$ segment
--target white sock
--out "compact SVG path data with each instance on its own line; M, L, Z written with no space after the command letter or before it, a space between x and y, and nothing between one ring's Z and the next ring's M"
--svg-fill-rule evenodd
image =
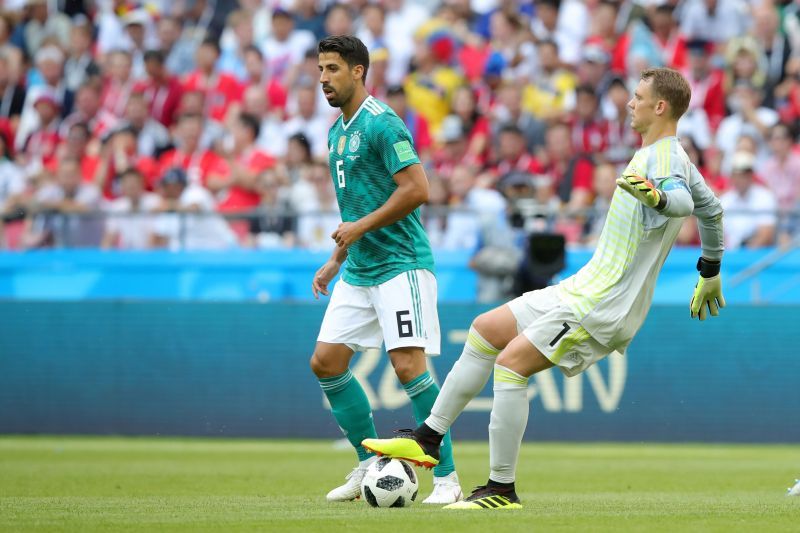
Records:
M515 481L516 466L522 439L527 423L529 411L529 404L527 396L528 379L513 371L500 365L495 365L494 384L494 398L489 427L490 453L490 480L501 483L511 483Z
M474 327L470 327L468 338L460 357L449 373L425 423L429 427L440 434L445 434L469 402L483 390L491 373L497 355L500 351L483 338Z

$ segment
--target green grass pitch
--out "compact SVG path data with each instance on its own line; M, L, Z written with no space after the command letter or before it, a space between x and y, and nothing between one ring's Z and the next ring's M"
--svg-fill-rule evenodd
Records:
M354 463L353 452L335 449L330 441L279 441L140 438L0 437L0 531L326 531L403 532L612 531L800 531L800 498L785 497L785 489L800 472L800 446L772 446L527 443L522 449L517 486L525 508L520 511L488 512L453 512L418 504L408 509L372 509L362 501L340 504L326 504L324 493L341 482ZM464 490L486 481L488 458L487 443L456 443L456 457ZM430 472L421 474L420 500L430 492Z

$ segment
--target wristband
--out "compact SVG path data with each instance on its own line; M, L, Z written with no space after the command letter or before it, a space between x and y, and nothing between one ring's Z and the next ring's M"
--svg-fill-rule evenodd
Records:
M720 273L721 261L711 261L706 259L701 256L698 260L696 267L700 274L703 278L708 278L716 276Z

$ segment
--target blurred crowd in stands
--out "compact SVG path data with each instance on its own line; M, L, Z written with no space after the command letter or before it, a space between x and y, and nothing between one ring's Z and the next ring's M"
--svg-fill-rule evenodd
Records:
M423 214L434 246L449 249L469 249L513 243L521 233L558 232L572 245L591 245L597 238L619 173L641 142L630 128L626 106L643 68L666 65L684 73L694 90L688 114L680 122L681 143L726 207L725 232L727 249L787 244L798 231L792 214L800 200L800 155L796 141L800 117L800 3L741 0L387 0L335 3L323 0L0 0L0 197L2 248L74 247L218 249L232 247L333 247L330 235L340 221L327 163L327 130L340 113L327 105L318 83L316 41L329 34L355 34L370 49L369 92L388 103L407 124L430 179L430 201ZM696 225L689 218L679 239L682 244L698 244Z

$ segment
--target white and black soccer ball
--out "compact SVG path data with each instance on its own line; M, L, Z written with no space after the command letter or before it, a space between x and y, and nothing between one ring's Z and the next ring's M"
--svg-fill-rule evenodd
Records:
M417 496L419 483L413 467L406 461L381 457L372 463L367 470L361 485L362 498L373 507L407 507L412 505Z

